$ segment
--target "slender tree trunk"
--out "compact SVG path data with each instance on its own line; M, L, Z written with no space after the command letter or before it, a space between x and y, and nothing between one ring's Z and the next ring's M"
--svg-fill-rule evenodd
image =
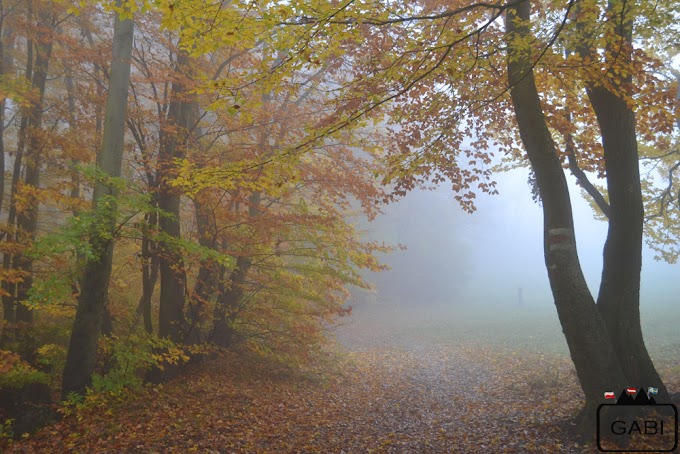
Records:
M107 297L112 264L114 242L112 238L116 222L116 192L113 186L103 181L97 181L93 196L93 203L97 216L96 223L106 231L105 235L98 234L99 229L95 228L90 238L91 245L96 257L87 262L84 273L63 376L62 396L66 397L72 392L83 393L90 382L96 363L96 350L102 322L102 314ZM134 25L131 19L122 20L117 16L115 17L112 59L104 127L102 150L98 157L98 167L109 177L120 177L122 165L127 100Z
M215 307L214 314L214 325L211 340L214 344L223 347L228 347L234 344L235 340L235 333L232 325L233 321L233 316L244 294L243 286L248 272L252 264L250 258L242 256L237 259L236 267L230 274L228 281L229 287L227 288L223 279L219 284L218 297Z
M30 115L30 108L26 108L22 115L17 135L17 150L14 163L11 183L10 202L7 225L8 235L12 235L16 241L20 241L16 224L16 194L21 177L21 173L26 142L27 132ZM9 282L3 282L2 286L5 293L3 300L4 319L12 326L16 320L16 293L17 285ZM26 44L26 59L25 78L27 82L32 84L33 78L33 65L34 61L33 50L33 40L29 38ZM3 269L7 270L12 269L17 269L17 262L16 257L6 254L3 258ZM28 1L27 18L29 23L33 20L32 7L32 2ZM12 333L8 333L6 329L3 333L3 342L9 338L13 337Z
M0 102L0 213L2 213L2 208L4 204L5 184L5 150L4 141L5 125L6 99L2 99ZM2 0L0 0L0 76L6 76L8 73L8 66L6 58L5 43L5 17L4 4Z
M22 118L19 134L20 139L17 148L17 152L15 156L11 185L10 198L7 226L7 235L11 235L15 241L20 241L16 231L16 193L21 175L21 172L25 143L21 138L23 137L22 131L27 127L27 115ZM4 281L1 286L5 292L3 298L4 320L12 325L15 321L16 315L15 311L16 297L16 284L10 282ZM16 262L11 254L5 254L3 257L3 270L16 269Z
M5 15L3 2L0 0L0 5L3 5L2 13L2 27L0 31L0 38L3 40L0 48L0 73L4 76L11 74L13 63L13 42L7 27L4 22ZM5 119L6 111L6 100L3 99L0 103L0 182L0 214L4 206L5 184L5 148L4 141L6 129ZM10 294L2 297L3 305L3 320L9 324L13 324L15 315L14 304L14 293L15 286L6 282L2 282L2 288ZM14 217L10 220L8 215L7 224L7 230L2 233L2 238L7 238L10 242L14 237L12 230L15 221ZM3 253L3 269L8 270L11 264L11 254ZM2 328L0 336L0 347L4 343L6 336L6 328ZM15 155L15 162L19 158Z
M521 43L530 42L530 2L525 2L508 10L506 21L508 48L508 69L512 100L521 138L535 174L542 203L544 218L544 253L550 283L560 321L580 383L586 397L586 407L581 424L582 429L592 429L597 404L603 402L604 392L625 387L627 383L622 369L608 335L606 327L586 283L578 258L574 234L572 211L566 179L545 119L533 74L531 55Z
M68 119L69 125L69 129L74 133L78 131L77 119L75 114L76 110L75 87L71 67L67 65L65 69L65 83L67 95L67 102L69 109ZM80 198L80 181L78 172L76 168L78 161L72 159L69 165L70 166L71 180L72 188L71 186L70 196L75 199ZM76 216L80 213L76 210L73 210L72 214Z
M4 77L10 76L13 72L14 60L14 39L12 28L5 23L5 19L10 13L5 11L4 1L0 0L0 75ZM4 206L5 186L5 177L6 153L5 146L6 116L6 98L0 101L0 197L0 214Z
M200 262L195 285L189 299L187 344L195 344L203 341L201 329L203 325L205 308L216 293L219 280L224 273L223 267L213 259L205 259ZM217 249L217 226L211 215L215 209L209 206L209 190L199 194L195 197L194 202L198 241L201 246L206 248ZM188 104L189 119L188 124L192 146L200 154L202 150L201 141L204 132L200 124L200 109L194 95Z
M153 334L153 327L151 305L154 291L158 276L158 258L155 252L154 244L148 227L154 227L157 223L157 216L155 212L151 212L145 216L146 225L143 229L142 236L141 256L142 264L142 294L138 305L137 312L143 316L144 328L148 334ZM157 205L154 200L153 205Z
M188 135L188 122L189 114L186 99L186 88L182 80L175 80L172 84L169 107L162 133L161 145L158 158L157 176L158 188L158 208L164 213L159 216L159 229L162 236L158 243L159 270L160 282L159 322L158 335L176 342L183 342L186 337L186 325L184 315L186 281L183 261L180 251L173 241L181 239L180 216L181 193L170 185L175 173L174 159L183 157ZM153 383L158 383L177 374L179 369L174 365L166 365L163 370L155 367L147 375L147 380ZM187 68L188 58L185 52L180 51L177 57L176 68L178 73Z
M52 37L43 37L35 43L36 54L32 86L39 94L38 100L29 109L27 136L26 165L25 184L30 187L39 188L40 184L40 179L43 143L41 136L44 97L48 72L49 61L52 53ZM16 321L30 323L34 320L32 312L24 303L28 298L28 292L32 286L33 278L33 259L20 253L17 257L18 268L26 275L22 281L17 284ZM37 233L39 202L35 197L29 197L27 207L18 214L17 221L18 229L30 242L34 241ZM41 25L48 28L52 19L49 14L41 14Z

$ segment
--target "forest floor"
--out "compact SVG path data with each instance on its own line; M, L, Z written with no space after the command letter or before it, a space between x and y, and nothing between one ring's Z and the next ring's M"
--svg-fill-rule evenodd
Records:
M5 446L6 452L163 452L253 453L260 452L375 452L379 453L598 452L594 446L575 439L569 420L582 405L581 393L557 324L550 311L525 310L505 312L462 311L449 320L434 312L427 316L416 310L391 316L369 308L335 329L341 347L323 368L296 372L240 355L226 354L215 361L190 366L186 373L160 387L152 388L105 411L95 410L68 417L30 437ZM680 391L680 375L677 362L680 351L676 316L645 321L651 334L648 341L650 351L670 391Z

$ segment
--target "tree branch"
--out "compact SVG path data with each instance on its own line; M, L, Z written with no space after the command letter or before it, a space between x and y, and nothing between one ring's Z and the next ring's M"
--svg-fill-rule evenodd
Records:
M585 173L579 166L575 151L575 146L571 132L564 135L565 141L565 149L567 153L569 168L572 174L577 180L579 184L593 199L599 208L606 217L609 217L610 208L604 197L600 192L590 181L588 177Z

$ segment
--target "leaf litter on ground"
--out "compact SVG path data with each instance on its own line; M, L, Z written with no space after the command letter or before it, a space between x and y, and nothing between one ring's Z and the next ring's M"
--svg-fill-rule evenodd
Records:
M437 340L401 336L399 343L359 324L345 327L357 344L344 343L348 349L330 354L324 365L301 373L240 352L228 352L211 361L192 365L179 377L159 387L151 387L106 411L96 409L67 417L31 437L4 445L4 452L34 452L117 453L121 452L176 453L194 452L217 453L451 453L541 453L552 452L581 453L598 452L593 443L577 439L570 421L584 403L570 357L553 349L513 348L513 343L489 342L462 338ZM660 360L660 369L669 388L678 390L680 382L674 361ZM367 342L360 336L370 336L373 342Z

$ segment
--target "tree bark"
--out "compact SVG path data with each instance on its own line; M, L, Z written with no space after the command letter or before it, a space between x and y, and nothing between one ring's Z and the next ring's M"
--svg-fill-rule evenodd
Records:
M99 180L94 187L93 202L97 215L95 223L99 224L91 234L90 241L95 257L87 262L83 276L76 315L69 345L63 377L62 396L66 397L72 392L83 393L90 382L96 363L97 344L100 333L104 306L108 296L108 289L112 266L114 243L113 237L116 223L116 191L114 186ZM112 60L106 109L102 150L97 159L99 169L108 176L116 178L121 175L130 66L134 29L134 22L130 19L122 20L116 15L114 29ZM121 0L116 3L121 6Z
M508 10L506 17L506 29L508 45L508 70L512 101L521 138L535 174L543 209L544 221L544 252L547 271L558 314L578 377L586 398L586 410L580 427L592 430L596 405L604 401L604 392L613 389L621 389L626 386L626 379L608 335L605 324L589 291L580 265L575 242L572 211L566 179L547 125L533 75L531 53L517 42L530 42L530 2L525 2Z

